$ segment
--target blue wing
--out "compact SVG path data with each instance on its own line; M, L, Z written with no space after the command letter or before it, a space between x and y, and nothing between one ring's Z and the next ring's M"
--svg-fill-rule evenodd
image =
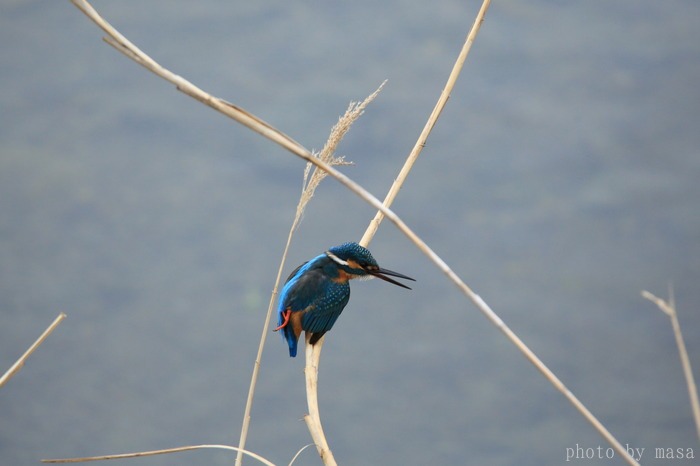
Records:
M349 300L350 294L350 289L348 284L338 284L326 279L327 283L323 286L324 291L314 302L312 306L302 315L302 328L306 331L316 334L321 334L317 338L331 329Z
M331 329L340 314L349 301L350 289L348 283L337 283L330 279L324 271L324 267L330 259L324 254L317 257L297 268L290 276L282 291L278 309L278 325L282 324L284 320L283 311L290 310L294 313L301 313L301 329L314 334L311 343L315 343L324 333ZM283 336L289 345L290 351L290 357L296 355L296 349L299 336L295 332L292 324L283 328ZM298 322L293 315L292 320Z

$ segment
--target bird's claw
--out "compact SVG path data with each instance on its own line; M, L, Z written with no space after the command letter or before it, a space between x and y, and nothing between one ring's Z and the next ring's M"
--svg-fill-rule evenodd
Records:
M274 332L278 331L283 328L286 327L289 322L292 311L290 309L286 309L288 310L283 311L282 315L284 319L283 323L273 330Z

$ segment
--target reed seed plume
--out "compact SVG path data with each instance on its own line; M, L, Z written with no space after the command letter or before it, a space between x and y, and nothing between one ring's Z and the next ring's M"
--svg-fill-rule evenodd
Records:
M344 156L336 156L335 153L338 146L354 122L363 114L365 109L376 97L385 85L386 79L378 89L361 102L350 102L346 112L340 117L338 121L333 127L323 148L320 152L314 152L313 156L326 163L331 166L342 165L352 165L353 163L345 160ZM304 172L302 193L297 208L294 224L296 228L302 217L306 206L313 196L317 187L323 179L327 176L327 172L314 165L308 161Z

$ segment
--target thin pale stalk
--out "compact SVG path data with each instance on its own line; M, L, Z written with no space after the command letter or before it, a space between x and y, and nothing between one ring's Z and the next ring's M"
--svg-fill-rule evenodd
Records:
M292 466L296 460L301 454L303 451L312 446L314 446L314 444L307 444L298 451L292 459L288 465L288 466Z
M664 312L670 319L686 381L689 397L698 437L700 440L700 402L698 398L698 393L692 369L678 319L673 294L671 289L669 301L667 302L647 291L642 291L642 296L656 304L662 312Z
M66 318L66 314L61 312L56 318L30 347L25 352L0 378L0 388L15 375L22 368L26 361L31 355L48 337L62 321Z
M43 463L74 463L106 460L132 458L174 453L202 449L221 449L237 451L241 451L245 454L255 459L268 466L276 466L272 462L255 453L237 448L232 446L224 445L214 445L206 444L202 445L186 446L166 449L110 455L103 455L99 456L75 458L57 459L44 459L40 461Z
M141 61L142 57L136 51L144 54L124 38L116 42L108 40L115 48L163 78L177 85L178 89L268 138L303 159L322 169L371 206L381 211L439 270L443 272L492 324L494 324L543 375L570 402L628 464L639 465L617 440L544 364L503 322L487 304L462 281L442 259L393 212L361 186L328 164L318 159L302 146L290 138L256 117L231 104L208 94L182 78L166 70L156 63L148 66ZM78 0L70 0L110 35L109 30L95 20L95 16L108 25L86 1ZM121 49L128 45L135 47L127 52Z
M289 232L272 293L270 298L257 353L255 360L245 407L239 442L239 448L236 458L236 465L239 466L242 464L243 455L249 429L251 414L258 377L263 353L269 329L273 309L277 298L278 290L292 238L297 225L297 220L296 218Z
M438 100L420 135L388 193L383 203L386 207L390 207L405 181L415 162L425 146L428 137L436 123L448 100L460 74L468 54L484 19L490 4L490 0L485 0L482 5L472 26ZM382 212L378 210L359 243L366 247L371 241L384 217Z
M696 427L696 432L700 441L700 403L698 399L698 393L685 343L683 338L679 321L675 312L674 311L671 321L683 369L686 380L688 392L695 423Z

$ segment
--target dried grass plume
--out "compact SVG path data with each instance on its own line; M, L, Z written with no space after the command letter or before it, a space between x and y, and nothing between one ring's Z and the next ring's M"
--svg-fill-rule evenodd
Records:
M331 166L344 165L352 165L352 163L345 160L344 156L335 156L336 150L341 141L347 133L354 122L363 114L365 109L376 97L385 85L386 79L377 89L362 102L350 102L346 111L332 128L329 137L320 153L313 152L313 156ZM306 206L313 196L317 187L323 179L327 176L327 172L314 165L308 161L304 172L302 193L297 208L294 224L294 228L297 227L303 215Z

